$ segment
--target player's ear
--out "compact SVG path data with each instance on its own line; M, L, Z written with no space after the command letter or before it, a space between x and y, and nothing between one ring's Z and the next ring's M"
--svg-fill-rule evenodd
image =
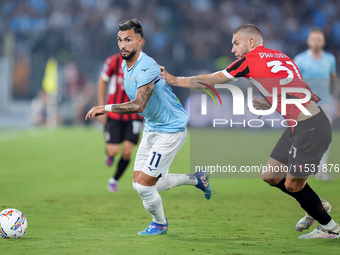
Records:
M145 43L144 38L142 37L140 37L139 42L139 46L143 47Z
M251 39L250 37L248 42L249 44L249 48L253 49L254 47L255 49L256 43L256 42L254 38L252 36Z

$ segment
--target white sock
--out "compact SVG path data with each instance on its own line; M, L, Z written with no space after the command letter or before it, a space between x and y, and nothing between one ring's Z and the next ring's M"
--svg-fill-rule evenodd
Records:
M331 220L328 224L324 225L321 225L324 229L329 230L330 230L330 231L334 229L336 225L335 221L332 219Z
M166 178L161 177L157 182L156 187L158 191L163 191L168 190L174 187L184 185L197 185L198 183L197 178L192 174L168 174Z
M162 200L155 186L145 186L138 183L136 183L135 186L137 191L143 202L143 204L146 210L153 216L153 220L155 223L162 224L166 224L166 221L162 204Z
M112 176L109 180L110 183L114 183L117 184L119 182L113 178Z

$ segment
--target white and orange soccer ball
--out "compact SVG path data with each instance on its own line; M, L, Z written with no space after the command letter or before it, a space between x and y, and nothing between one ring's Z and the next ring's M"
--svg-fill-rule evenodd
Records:
M20 211L16 209L10 208L11 209L6 209L0 212L0 236L3 238L20 238L25 234L27 227L27 221L25 217Z

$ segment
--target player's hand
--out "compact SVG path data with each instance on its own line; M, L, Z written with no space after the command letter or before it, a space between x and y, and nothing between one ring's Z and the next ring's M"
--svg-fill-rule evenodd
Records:
M106 113L105 108L105 106L95 106L97 107L93 107L87 114L86 113L85 120L90 120L90 121L94 120L95 117L101 115L105 114Z
M270 109L271 105L265 100L260 98L254 98L252 102L255 109L260 110L266 110Z
M260 110L265 110L270 109L271 105L265 100L260 98L254 98L252 102L255 109ZM261 115L259 115L258 118L259 119L263 116Z
M171 85L175 85L176 81L176 77L170 74L166 71L164 66L160 66L159 64L160 70L161 68L161 72L160 74L161 78L165 80L167 84Z

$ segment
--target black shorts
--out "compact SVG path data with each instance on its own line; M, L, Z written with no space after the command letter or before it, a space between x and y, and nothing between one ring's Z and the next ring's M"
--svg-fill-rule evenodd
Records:
M320 107L321 111L316 115L304 121L299 121L292 132L291 128L287 128L275 146L270 156L274 159L282 163L287 165L287 171L295 177L306 177L312 174L316 174L318 172L318 168L321 158L328 148L332 139L332 133L330 121Z
M141 120L130 120L128 121L116 120L109 118L107 118L107 122L104 127L105 133L105 140L107 144L119 144L126 140L131 142L135 144L137 144L139 140L139 135L142 129L143 123Z

